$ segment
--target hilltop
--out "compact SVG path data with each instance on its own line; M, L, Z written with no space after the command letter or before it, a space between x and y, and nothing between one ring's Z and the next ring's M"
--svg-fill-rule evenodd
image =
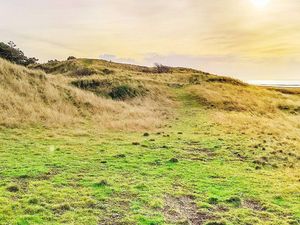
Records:
M162 66L150 67L123 64L93 59L73 59L32 65L28 68L16 65L0 59L0 178L0 224L146 224L215 224L298 224L300 220L300 166L300 98L299 89L268 88L249 85L235 79L186 68L174 68Z

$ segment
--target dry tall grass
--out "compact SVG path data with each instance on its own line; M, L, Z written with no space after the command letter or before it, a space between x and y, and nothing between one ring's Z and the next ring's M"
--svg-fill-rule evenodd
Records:
M173 105L172 100L168 99L167 95L159 97L165 99L165 101L157 101L151 96L142 99L138 99L128 102L115 101L97 96L89 92L74 88L67 84L62 77L53 79L51 75L47 75L42 71L26 69L25 67L15 65L0 59L0 125L14 127L14 126L40 124L51 127L65 125L71 126L81 123L88 123L101 128L109 128L123 130L139 130L152 129L156 127L162 126L164 119L169 116Z
M204 83L206 84L189 87L188 90L200 103L209 108L216 122L225 126L228 130L228 132L239 132L247 134L251 136L256 135L261 136L265 136L282 141L287 140L296 143L299 148L300 138L300 95L294 94L286 94L286 92L260 87L235 85L220 83Z
M260 87L250 86L245 86L235 85L223 83L203 83L205 84L190 87L189 90L200 102L210 107L218 108L219 109L229 111L246 112L254 114L267 115L274 115L274 113L279 113L285 110L286 111L292 113L292 110L300 106L300 100L299 96L294 95L289 95L279 92Z
M169 93L168 88L182 88L186 86L188 91L204 105L214 110L216 120L236 128L241 127L242 130L255 128L259 125L263 131L267 126L278 133L289 129L299 129L300 97L298 90L275 89L263 88L246 85L239 81L226 77L220 77L194 70L179 68L172 68L172 73L166 74L143 72L146 67L113 63L101 60L79 59L75 60L39 65L38 68L54 72L57 75L47 75L41 71L28 69L0 60L0 124L7 126L17 126L21 124L42 124L48 126L54 126L87 123L100 127L124 130L144 130L162 126L165 119L171 115L175 105ZM114 101L94 94L107 94L113 86L128 84L148 90L147 95L124 101ZM96 81L102 84L95 90L81 90L70 85L74 81ZM82 68L94 71L94 73L82 76L75 73ZM298 134L296 130L290 134ZM113 73L103 73L108 70Z

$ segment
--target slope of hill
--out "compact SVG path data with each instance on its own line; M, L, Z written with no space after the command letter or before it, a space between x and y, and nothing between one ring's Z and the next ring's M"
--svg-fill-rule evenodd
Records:
M172 101L167 95L162 95L163 91L157 90L161 95L161 101L155 102L149 93L145 98L141 97L129 102L122 101L114 101L108 98L100 97L88 92L83 91L71 85L71 80L61 76L52 77L39 70L31 70L10 63L0 59L0 90L1 94L0 101L0 117L1 125L10 126L17 126L29 124L52 126L69 125L87 122L91 122L96 124L101 127L114 127L118 129L149 129L162 125L162 121L158 118L168 116ZM121 84L116 86L117 89Z
M0 224L100 224L111 225L190 224L194 225L245 224L300 224L300 97L298 89L275 89L251 86L233 79L184 68L170 68L162 73L153 68L119 64L100 60L78 59L32 66L30 70L0 60L0 116L1 120L0 139Z

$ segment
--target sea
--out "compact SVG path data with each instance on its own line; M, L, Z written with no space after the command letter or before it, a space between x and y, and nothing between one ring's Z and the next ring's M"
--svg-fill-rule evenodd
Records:
M300 88L300 79L299 81L293 80L293 81L275 80L250 80L246 82L253 85L263 86L272 87L278 87L295 88Z

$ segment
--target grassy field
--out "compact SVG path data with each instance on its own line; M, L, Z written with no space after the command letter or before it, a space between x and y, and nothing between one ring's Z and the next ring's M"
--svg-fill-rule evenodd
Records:
M300 97L297 89L286 93L280 89L272 90L249 86L237 81L187 69L175 68L168 74L155 73L153 69L89 60L77 60L66 64L44 65L42 69L57 75L49 75L45 82L60 93L60 87L67 89L69 94L60 105L53 97L54 106L45 102L37 91L38 101L29 102L31 98L20 94L27 102L46 111L68 106L68 110L58 110L66 119L57 121L50 116L41 117L40 111L35 110L37 116L27 119L21 116L22 109L13 113L4 107L6 99L2 100L0 139L0 224L96 224L111 225L208 224L212 225L227 224L300 224L300 128L299 117ZM113 88L128 85L139 90L147 90L145 95L139 94L129 99L115 100L110 98ZM92 74L78 77L83 68L94 69ZM72 86L73 81L88 85L76 87ZM13 91L10 81L4 89ZM108 75L103 71L108 68L112 72ZM15 72L11 69L7 76Z

